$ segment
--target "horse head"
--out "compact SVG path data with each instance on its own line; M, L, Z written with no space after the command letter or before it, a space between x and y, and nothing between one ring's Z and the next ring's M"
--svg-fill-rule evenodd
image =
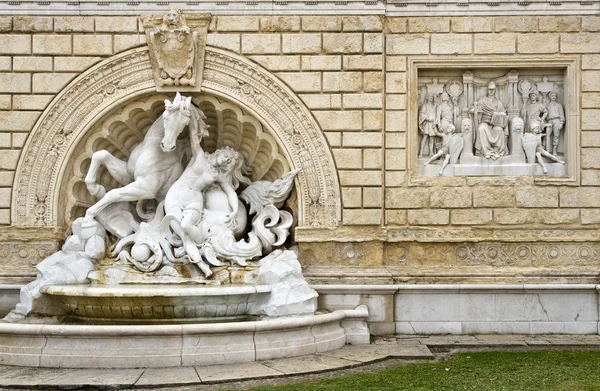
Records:
M165 110L163 114L164 128L164 136L160 143L161 149L165 152L170 152L174 150L176 146L177 138L186 126L190 123L191 113L191 97L186 98L177 93L175 98L173 101L165 100Z

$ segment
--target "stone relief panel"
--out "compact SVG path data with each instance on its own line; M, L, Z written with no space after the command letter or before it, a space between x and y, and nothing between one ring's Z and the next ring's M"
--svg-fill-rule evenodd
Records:
M576 137L577 128L566 126L565 87L565 70L560 68L521 68L517 69L501 68L419 69L417 80L418 102L417 126L411 129L418 134L418 176L481 176L492 175L515 176L533 175L566 176L568 172L567 160L575 159L566 153L570 137Z

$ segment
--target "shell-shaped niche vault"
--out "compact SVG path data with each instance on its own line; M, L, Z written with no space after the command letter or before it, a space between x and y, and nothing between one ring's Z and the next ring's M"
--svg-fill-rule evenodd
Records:
M72 155L69 170L72 174L68 180L65 192L65 223L69 224L75 219L84 215L86 209L95 203L96 199L88 192L84 179L90 165L92 154L100 150L106 150L119 159L126 161L135 147L142 141L149 128L161 115L164 110L164 100L173 97L159 93L152 93L138 98L112 111L91 127ZM202 146L205 152L213 152L217 149L227 146L239 151L251 172L249 176L252 181L261 180L273 181L290 171L290 167L275 138L266 131L260 121L233 103L224 99L204 94L193 95L193 102L203 111L207 118L209 136L202 139ZM121 186L103 166L98 173L98 181L108 189ZM296 217L297 206L296 194L294 191L286 206ZM187 137L187 131L183 131L180 138Z

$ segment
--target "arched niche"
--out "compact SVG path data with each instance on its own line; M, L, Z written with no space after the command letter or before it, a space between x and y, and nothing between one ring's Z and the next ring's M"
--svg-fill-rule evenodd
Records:
M38 120L24 149L17 169L13 194L12 216L13 226L63 226L93 199L84 195L80 179L90 153L100 148L102 141L89 141L104 131L107 148L123 159L144 134L132 132L122 133L109 127L127 126L126 121L140 121L145 125L160 114L163 95L156 92L149 55L147 48L138 48L114 56L91 68L68 85L51 103ZM234 145L252 160L253 179L271 179L291 169L302 168L296 183L296 201L298 226L335 227L340 219L340 197L338 180L333 159L322 132L310 112L293 92L272 74L243 57L221 49L206 47L202 92L193 98L209 115L219 132L204 142L207 150L222 145Z

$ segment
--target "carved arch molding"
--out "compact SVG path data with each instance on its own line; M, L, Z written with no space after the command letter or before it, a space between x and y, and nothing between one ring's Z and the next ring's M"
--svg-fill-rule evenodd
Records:
M88 131L108 113L134 99L156 92L148 48L138 48L114 56L91 68L72 82L54 99L35 125L21 156L15 179L12 206L12 220L14 226L63 226L66 205L61 193L66 191L71 173L68 166L78 145L84 140ZM216 48L206 47L202 93L230 100L258 119L277 142L291 169L302 168L296 183L298 227L332 227L337 225L340 217L340 193L335 165L323 134L311 113L294 93L272 74L241 56Z

